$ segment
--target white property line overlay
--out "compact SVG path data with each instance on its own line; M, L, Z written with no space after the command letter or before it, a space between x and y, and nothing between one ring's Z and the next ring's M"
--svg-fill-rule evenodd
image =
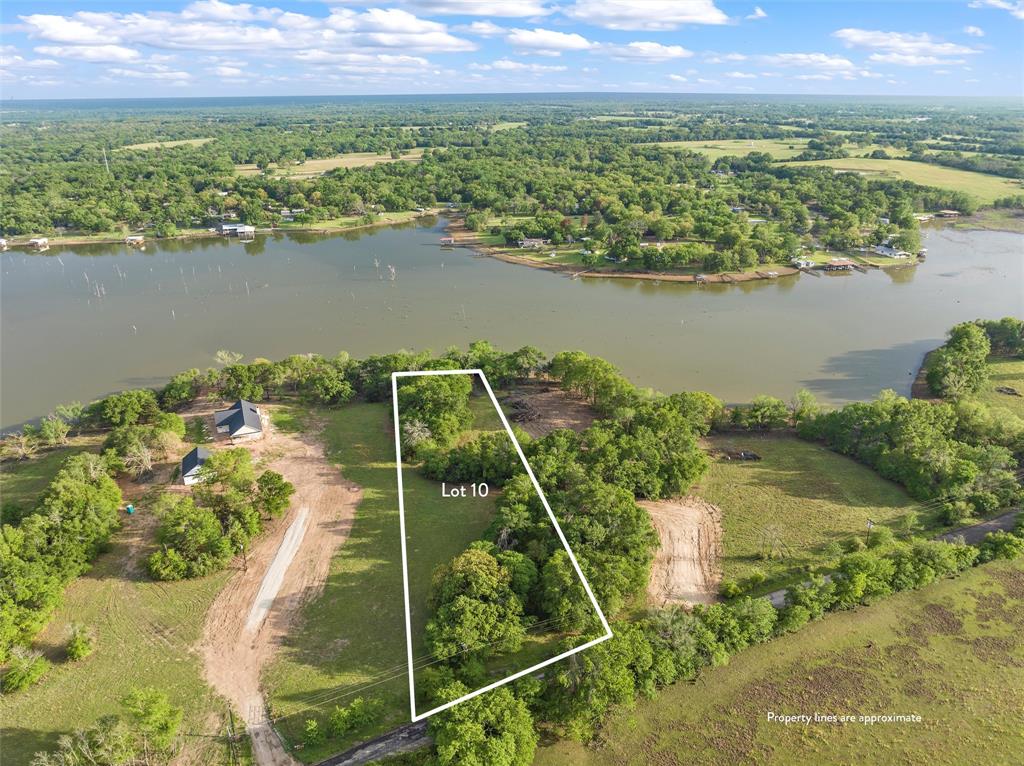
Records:
M401 543L402 567L409 676L410 711L412 722L416 722L513 681L611 638L613 633L543 492L510 425L481 369L464 369L458 370L403 371L392 373L392 386ZM461 697L420 714L416 712L411 616L407 554L400 428L397 378L438 375L478 375L484 386L549 517L560 540L605 630L604 635L467 694Z

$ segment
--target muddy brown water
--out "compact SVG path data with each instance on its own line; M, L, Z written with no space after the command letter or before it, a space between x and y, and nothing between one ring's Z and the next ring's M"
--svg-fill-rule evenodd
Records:
M803 274L774 280L711 286L609 279L575 279L438 247L444 221L429 218L412 225L331 236L296 234L262 237L251 243L221 239L151 242L143 253L117 244L54 248L42 255L13 251L3 253L0 289L0 420L5 428L45 414L61 401L86 401L123 388L159 384L178 370L212 366L218 348L274 359L294 353L347 351L358 357L402 348L438 350L483 338L507 349L531 343L549 352L576 347L609 359L637 384L668 392L703 388L729 401L744 401L761 392L787 398L804 386L831 404L870 397L885 387L908 393L917 364L954 323L979 317L1024 316L1024 235L989 231L927 230L928 262L916 268L814 277Z

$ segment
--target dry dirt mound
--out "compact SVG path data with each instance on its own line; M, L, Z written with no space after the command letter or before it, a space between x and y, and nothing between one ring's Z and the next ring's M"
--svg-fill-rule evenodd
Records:
M594 411L584 402L571 396L556 386L540 383L519 386L500 402L509 420L525 430L531 437L540 438L554 430L563 428L581 431L591 425L595 419Z
M715 506L696 497L690 496L685 498L654 502L648 501L640 503L648 512L662 544L656 555L648 588L649 602L659 606L669 603L711 603L717 600L719 584L721 579L721 511Z
M279 432L272 428L264 439L244 444L265 467L279 472L296 487L287 516L274 522L252 548L244 568L235 573L208 611L200 649L207 681L236 708L247 724L258 766L291 766L296 763L285 751L268 723L260 683L261 672L289 630L302 606L321 591L333 554L347 538L362 490L344 480L337 467L328 462L321 443L313 437ZM260 614L262 619L252 620L253 614Z

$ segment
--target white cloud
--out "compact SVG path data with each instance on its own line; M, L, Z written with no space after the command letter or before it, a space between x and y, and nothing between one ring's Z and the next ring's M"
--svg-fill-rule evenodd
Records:
M831 72L856 70L856 66L847 58L836 55L816 52L814 53L780 53L762 57L764 62L774 66L813 69Z
M963 32L968 35L974 37L983 37L985 34L984 30L977 26L972 25L968 25L963 28Z
M32 38L73 45L109 45L118 44L147 45L157 48L179 50L229 51L254 50L263 52L273 50L396 48L412 52L447 52L476 50L476 44L450 34L443 23L420 18L405 10L372 8L362 12L336 7L325 17L315 17L245 4L233 5L216 0L202 0L188 6L180 13L151 11L144 13L78 12L68 17L38 14L20 17Z
M937 64L963 63L961 58L951 59L947 57L977 54L979 51L971 47L936 39L926 33L906 33L850 28L834 31L833 36L843 41L847 47L854 47L877 51L868 58L872 61L907 66L933 66Z
M60 68L61 64L55 60L49 59L27 59L20 55L13 46L3 46L0 56L0 70L44 70Z
M525 71L537 73L560 71L566 71L568 67L560 65L545 65L523 62L505 58L494 61L489 64L471 64L470 68L475 70L482 71L498 70L499 71Z
M1018 19L1024 20L1024 1L1020 0L1013 2L1006 0L973 0L969 5L970 8L984 8L989 7L1008 11L1011 15Z
M566 16L585 23L610 29L627 30L670 31L684 24L726 24L729 20L728 15L716 7L713 0L646 0L640 3L633 0L575 0L572 5L561 9Z
M694 53L678 45L664 45L659 43L646 41L636 41L623 45L612 45L602 46L601 51L608 53L614 58L622 60L633 60L657 62L690 57Z
M733 79L756 79L757 75L750 73L743 72L737 71L732 71L725 74L724 76Z
M182 19L206 19L220 21L241 21L268 20L282 14L280 10L255 7L247 3L234 4L223 2L219 0L199 0L187 6L181 13Z
M455 31L466 34L470 34L482 37L491 37L503 34L508 30L489 21L475 21L470 24L458 26L454 28Z
M429 15L458 15L500 17L530 17L548 15L552 10L544 6L543 0L409 0L410 4L420 8Z
M35 51L44 55L95 63L128 63L140 60L142 57L139 51L124 46L110 44L90 46L85 45L67 46L36 46Z
M520 29L512 29L506 37L507 43L519 49L526 49L547 55L559 55L563 51L573 51L590 50L595 44L578 34L558 32L541 28L536 28L532 30Z
M684 82L682 83L688 82L688 78L685 76L677 74L669 74L668 77L670 79L677 82Z
M55 15L35 14L19 18L29 26L31 35L55 42L74 44L93 44L102 45L111 41L102 31L79 20Z
M716 54L712 53L705 57L705 61L710 64L720 64L730 62L744 61L748 58L746 55L738 53Z
M218 66L213 69L214 74L220 77L240 77L245 74L242 68L230 66Z
M794 79L802 81L829 81L833 79L832 75L820 73L816 74L808 74L796 75Z
M869 56L869 61L880 63L914 67L919 66L933 66L964 63L964 59L952 59L926 55L898 53L877 53Z
M767 13L759 6L755 6L753 12L744 17L748 20L758 20L763 19L767 17Z
M178 82L189 82L193 77L191 73L183 71L168 71L145 69L147 70L129 69L113 67L107 70L112 75L137 79L149 79L161 81Z

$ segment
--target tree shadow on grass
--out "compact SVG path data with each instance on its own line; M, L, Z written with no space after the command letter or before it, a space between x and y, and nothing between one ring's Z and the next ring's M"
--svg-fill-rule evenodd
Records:
M12 764L29 764L35 753L45 751L53 751L57 746L58 737L65 732L50 732L38 731L15 726L5 725L3 729L3 762Z

